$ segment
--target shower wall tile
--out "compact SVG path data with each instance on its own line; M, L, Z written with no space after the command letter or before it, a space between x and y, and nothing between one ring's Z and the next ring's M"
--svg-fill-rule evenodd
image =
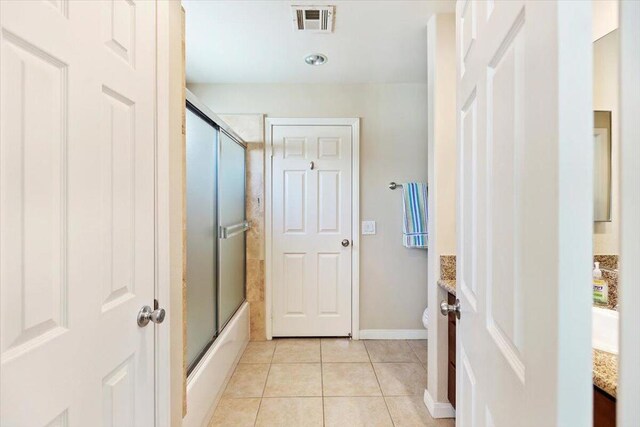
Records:
M263 232L255 222L251 222L251 227L247 233L247 259L260 260L265 258L262 252L262 248L264 245L262 236Z
M247 236L247 259L264 260L264 143L249 143L247 149L247 179L246 208L247 218L250 222L251 226Z
M247 185L246 214L251 226L247 234L247 300L251 303L250 316L250 336L253 341L266 340L265 308L264 304L265 282L265 274L264 261L265 257L264 214L264 143L249 142L247 149Z
M264 260L247 259L247 300L252 303L259 302L264 302Z
M261 303L250 303L250 341L265 341L266 339L265 307L263 302Z

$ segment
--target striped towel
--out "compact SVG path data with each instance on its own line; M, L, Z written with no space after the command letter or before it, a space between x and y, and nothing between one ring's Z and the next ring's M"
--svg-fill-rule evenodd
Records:
M406 248L428 248L427 211L427 185L422 183L405 183L403 186L403 208L404 212L403 233L403 243Z

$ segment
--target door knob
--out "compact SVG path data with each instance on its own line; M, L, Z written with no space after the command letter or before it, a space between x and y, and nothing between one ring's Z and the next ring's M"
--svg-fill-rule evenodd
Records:
M343 239L341 243L342 246L344 247L348 247L350 243L351 242L347 239Z
M149 306L144 306L139 312L137 318L137 324L142 327L146 326L150 321L154 323L159 324L163 322L165 318L166 314L166 310L161 308L154 310Z
M457 319L460 319L461 315L460 308L460 300L456 298L456 301L454 305L450 305L444 300L441 301L440 306L440 311L442 315L446 316L451 313L454 313Z

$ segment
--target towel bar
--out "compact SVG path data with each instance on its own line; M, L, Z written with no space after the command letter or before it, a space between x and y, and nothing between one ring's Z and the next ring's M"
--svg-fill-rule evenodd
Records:
M388 186L390 188L388 189L395 190L397 188L403 188L403 185L395 182L390 182Z

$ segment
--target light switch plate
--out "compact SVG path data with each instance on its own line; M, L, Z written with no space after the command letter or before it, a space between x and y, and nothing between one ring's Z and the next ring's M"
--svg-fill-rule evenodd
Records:
M362 225L361 227L362 231L362 235L372 235L376 234L376 221L362 221Z

